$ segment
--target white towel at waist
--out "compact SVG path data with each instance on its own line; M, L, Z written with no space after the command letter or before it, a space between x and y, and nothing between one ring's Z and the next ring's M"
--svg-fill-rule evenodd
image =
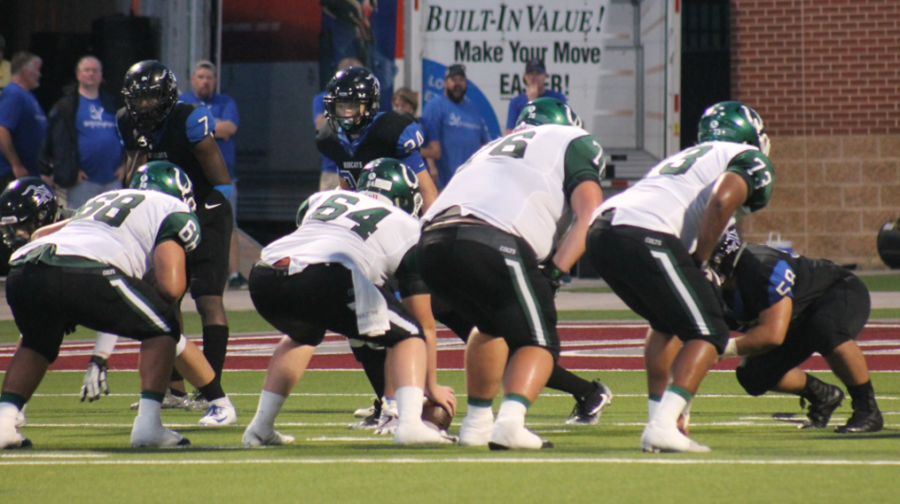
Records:
M387 302L384 298L379 288L372 283L363 272L358 269L355 264L345 264L352 274L355 298L355 309L357 317L358 331L361 336L368 336L372 337L384 335L390 328L389 312Z

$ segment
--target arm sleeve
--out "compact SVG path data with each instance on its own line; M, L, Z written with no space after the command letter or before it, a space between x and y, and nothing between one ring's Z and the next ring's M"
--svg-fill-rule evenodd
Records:
M767 298L768 306L772 306L786 297L794 298L792 289L794 284L795 273L785 260L780 260L773 269L768 279L767 286Z
M198 143L208 136L212 135L215 128L215 120L207 107L203 106L197 106L194 110L188 117L186 121L185 128L187 138L192 148Z
M155 243L157 245L165 241L172 240L176 240L184 249L186 253L193 251L200 242L200 227L197 218L194 214L178 212L168 215L163 222L157 235Z
M425 294L431 294L419 272L416 257L417 246L413 245L404 256L395 274L398 281L401 298L406 298L414 295Z
M404 157L400 157L399 160L411 168L417 174L426 169L426 164L419 151L415 150L410 154Z
M593 181L599 184L605 170L605 162L603 156L603 150L599 143L590 135L585 135L570 142L566 152L564 164L565 175L564 180L564 190L567 200L579 184L585 181Z
M398 157L402 156L406 156L414 152L418 152L424 141L424 136L420 126L417 122L413 121L408 125L407 125L398 138L396 148Z
M748 186L748 196L744 204L752 213L766 206L770 199L774 180L774 169L768 157L758 150L752 149L743 152L732 158L727 167L727 171L735 173L741 176Z

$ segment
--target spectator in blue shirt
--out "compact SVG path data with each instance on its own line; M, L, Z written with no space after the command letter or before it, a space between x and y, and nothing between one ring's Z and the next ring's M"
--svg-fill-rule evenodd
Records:
M101 62L94 56L85 56L79 60L76 66L77 87L70 88L51 110L48 122L48 133L41 148L38 163L47 183L55 183L59 197L65 196L66 206L72 209L78 209L90 199L102 193L121 188L121 181L124 176L124 158L116 127L116 106L112 95L100 88L103 77Z
M240 120L236 104L233 98L226 94L216 93L217 75L216 66L208 60L200 60L195 64L191 78L192 92L185 93L180 96L181 101L191 104L199 104L207 107L215 120L214 137L218 145L232 181L232 190L229 198L233 211L233 227L230 248L228 285L230 289L248 289L248 282L240 272L240 254L237 221L237 202L238 194L235 168L236 162L236 150L233 136L237 132Z
M455 173L456 169L482 146L491 140L484 120L474 103L466 97L467 83L464 65L455 64L450 66L446 72L444 94L431 100L424 108L421 120L425 136L425 148L421 149L422 156L428 159L430 169L438 173L431 173L439 188L445 187Z
M331 190L339 187L340 183L340 178L337 165L331 160L322 155L321 166L321 173L319 191ZM324 98L327 92L327 90L314 96L313 101L313 121L317 132L325 121L325 109ZM339 62L337 71L353 66L362 67L360 60L354 57L345 57Z
M0 94L0 187L4 187L14 179L26 176L39 176L37 160L39 149L45 135L47 122L44 112L31 91L39 86L42 62L41 58L34 54L26 52L18 52L13 57L11 63L12 80Z
M556 91L550 90L546 88L546 80L548 76L544 62L536 57L526 63L526 68L524 78L526 86L526 92L515 97L510 101L506 129L506 134L509 134L516 127L516 121L525 105L529 102L541 97L549 97L556 98L565 103L567 102L565 95Z

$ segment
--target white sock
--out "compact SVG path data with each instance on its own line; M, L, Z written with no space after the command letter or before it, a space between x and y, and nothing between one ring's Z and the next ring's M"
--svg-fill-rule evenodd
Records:
M15 426L16 417L20 410L12 403L6 402L0 402L0 425L7 424L11 426Z
M399 412L398 407L398 402L397 398L384 396L383 400L383 404L382 409L395 413Z
M677 428L677 424L678 418L684 409L688 401L680 395L668 389L664 394L655 414L652 421L658 425L665 428Z
M222 397L209 402L212 404L222 408L227 407L234 408L233 404L227 396Z
M509 399L504 399L502 402L496 419L497 423L509 422L519 426L524 426L525 422L525 416L528 408L521 402Z
M648 399L648 422L652 421L658 409L660 402L652 399Z
M160 417L161 402L151 399L141 397L140 402L138 416L147 416Z
M102 332L98 332L96 341L92 353L95 355L103 357L104 359L108 359L113 352L118 339L118 335Z
M492 406L480 406L469 404L467 406L467 413L466 418L476 423L492 423L494 419L493 416Z
M397 409L399 416L399 422L405 424L410 423L421 422L422 411L424 396L424 389L414 386L404 386L396 389L396 397Z
M260 397L257 411L251 423L255 423L264 427L274 429L274 421L287 398L275 393L263 390Z

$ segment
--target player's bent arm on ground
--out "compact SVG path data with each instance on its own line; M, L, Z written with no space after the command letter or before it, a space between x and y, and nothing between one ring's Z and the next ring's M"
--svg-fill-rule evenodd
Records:
M425 390L426 396L446 409L454 416L457 403L454 391L451 387L439 385L437 379L437 348L436 325L431 308L431 294L416 294L402 299L401 303L416 317L423 329L426 343L427 359L426 383Z
M700 223L696 249L693 254L695 261L699 264L709 260L725 228L736 210L745 203L749 195L749 188L746 181L738 174L731 172L726 172L717 179Z
M792 298L787 296L759 313L759 324L751 328L742 336L735 339L738 356L746 357L762 355L780 346L784 341L790 322L792 314Z
M569 271L585 251L586 236L589 228L593 211L603 203L602 189L595 181L586 181L579 184L572 193L571 200L571 206L575 219L570 228L560 240L557 250L553 258L554 263L561 271Z
M33 233L31 237L31 241L47 236L58 231L72 220L70 219L66 219L43 227L37 230Z
M156 282L154 286L167 303L174 303L179 300L184 293L187 285L186 276L186 254L181 244L175 240L167 240L156 245L153 255L155 278Z
M222 185L230 185L232 182L220 150L216 141L211 135L206 137L194 146L193 151L204 173L211 185L215 186Z

